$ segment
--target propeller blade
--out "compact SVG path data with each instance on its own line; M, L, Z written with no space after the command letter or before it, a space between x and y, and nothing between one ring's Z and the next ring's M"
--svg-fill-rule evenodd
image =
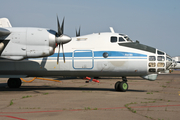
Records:
M62 24L61 27L61 31L63 35L64 32L64 19L66 18L63 18Z
M57 65L59 63L60 49L60 45L62 45L62 49L64 64L65 62L65 56L64 51L63 44L65 44L71 41L72 39L72 38L68 36L63 34L64 32L64 23L65 17L63 18L62 25L60 25L58 15L57 17L57 22L58 28L58 32L56 32L55 41L58 46L59 44L59 48L57 58ZM80 35L80 31L79 29L79 33Z
M59 59L60 49L60 44L58 44L59 46L58 54L57 59L57 65L59 63Z
M63 43L62 46L63 56L64 64L65 62L65 56L63 47Z
M58 29L58 36L62 35L61 27L60 26L58 17L57 15L57 19Z
M80 28L82 27L79 27L79 31L78 34L80 37Z
M77 28L76 30L76 37L78 37Z
M76 28L76 37L79 37L80 35L80 28L79 26L79 30L78 33Z

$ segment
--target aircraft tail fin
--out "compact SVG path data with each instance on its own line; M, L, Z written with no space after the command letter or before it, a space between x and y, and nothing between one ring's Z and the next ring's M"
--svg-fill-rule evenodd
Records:
M12 27L8 19L6 18L0 18L0 27L6 28L7 27Z

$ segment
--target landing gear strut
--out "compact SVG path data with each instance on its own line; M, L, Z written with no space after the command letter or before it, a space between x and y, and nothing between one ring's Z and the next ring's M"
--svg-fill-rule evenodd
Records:
M128 86L126 77L122 77L122 81L123 79L122 83L121 81L116 82L115 85L115 90L117 91L126 92L128 90Z
M22 82L20 78L9 78L9 79L7 83L8 87L11 88L19 88L21 86Z

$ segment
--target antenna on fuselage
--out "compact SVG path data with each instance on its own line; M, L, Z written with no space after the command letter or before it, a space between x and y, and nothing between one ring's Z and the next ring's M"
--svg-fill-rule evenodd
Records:
M113 33L115 33L113 28L111 27L110 26L110 31Z

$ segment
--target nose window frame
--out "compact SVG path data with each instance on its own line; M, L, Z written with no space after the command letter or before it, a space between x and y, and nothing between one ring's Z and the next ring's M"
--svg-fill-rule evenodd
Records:
M165 57L163 56L157 56L157 61L165 61Z
M149 56L149 61L156 61L156 56Z

